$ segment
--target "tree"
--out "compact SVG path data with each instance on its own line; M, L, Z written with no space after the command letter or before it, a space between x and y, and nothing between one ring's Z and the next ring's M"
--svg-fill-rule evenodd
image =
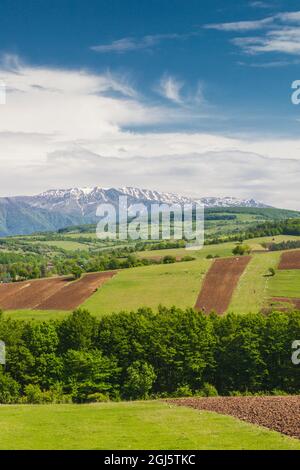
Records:
M107 394L111 391L112 395L116 394L116 390L112 390L112 385L114 381L117 381L118 373L117 365L115 360L104 356L99 350L85 351L80 351L70 350L64 355L65 382L68 392L71 392L74 401L79 403L89 401L96 394Z
M242 256L251 252L251 247L248 245L244 245L238 244L232 251L232 252L234 255L238 255Z
M20 385L11 377L9 373L4 373L2 368L0 365L0 403L8 404L10 403L14 403L18 400L19 396Z
M74 265L76 266L73 266L71 272L75 279L80 279L83 273L82 267L81 269L78 265Z
M127 372L127 377L126 381L124 385L124 391L125 397L132 399L146 399L148 396L151 390L156 377L153 366L145 362L139 361L135 361L132 365L128 367Z
M58 328L58 332L60 339L60 351L66 351L69 349L91 349L97 333L97 321L86 309L78 309L73 312L73 314L62 321Z

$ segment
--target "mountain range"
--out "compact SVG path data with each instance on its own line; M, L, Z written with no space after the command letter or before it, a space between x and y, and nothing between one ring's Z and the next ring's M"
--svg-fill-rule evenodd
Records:
M252 199L243 200L231 197L218 197L192 198L171 193L154 191L130 187L118 188L102 188L97 186L89 188L52 189L37 195L5 197L0 197L0 236L17 235L27 235L35 232L54 231L68 226L95 223L100 219L96 217L96 209L100 203L110 203L117 207L119 196L128 196L128 205L141 202L148 206L153 202L169 204L184 204L196 202L201 202L206 207L241 207L260 208L271 207Z

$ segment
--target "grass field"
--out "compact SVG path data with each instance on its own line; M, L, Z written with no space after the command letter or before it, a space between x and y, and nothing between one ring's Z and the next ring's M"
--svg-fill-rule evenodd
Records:
M62 249L74 251L79 250L88 250L88 245L84 243L74 242L76 241L62 240L48 240L50 241L46 241L30 242L32 243L46 245L51 247L55 247L62 248Z
M167 255L171 255L177 257L182 257L188 255L202 259L207 257L207 255L217 255L220 257L226 257L232 255L232 251L237 244L236 242L226 242L219 244L206 245L200 250L186 250L185 248L142 251L137 253L140 258L148 258L163 257ZM289 236L283 235L272 237L263 237L250 239L245 241L244 243L250 246L252 250L258 250L263 251L264 249L261 243L279 243L284 241L293 240L299 240L300 237Z
M277 268L281 256L281 252L271 252L269 253L257 254L253 255L251 260L241 278L233 295L228 311L239 313L255 313L261 311L261 310L269 296L269 284L273 278L267 275L269 267Z
M161 402L133 402L129 403L114 403L91 405L12 405L0 407L0 418L1 430L0 449L11 450L24 449L28 450L51 449L89 449L138 450L147 449L151 450L224 449L289 449L300 450L300 441L282 435L238 420L234 418L213 413L194 410L190 408L172 406Z
M278 270L275 276L270 279L268 287L268 295L271 297L291 297L300 298L300 270Z
M170 306L175 305L182 308L194 306L205 274L212 261L204 259L187 262L183 262L165 265L155 265L128 269L120 271L117 275L105 284L82 305L89 310L89 311L98 316L123 310L134 310L140 307L147 306L156 309L160 303L165 306Z

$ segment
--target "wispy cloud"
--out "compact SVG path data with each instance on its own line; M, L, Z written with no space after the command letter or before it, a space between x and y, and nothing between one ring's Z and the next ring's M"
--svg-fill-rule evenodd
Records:
M107 44L101 44L93 46L92 45L90 49L98 53L120 53L118 54L134 51L146 49L150 49L158 45L163 41L167 40L184 39L196 33L179 34L175 33L169 33L171 34L166 34L146 35L141 38L129 37L122 38L111 42Z
M171 101L177 104L182 104L183 100L181 96L181 91L184 85L184 83L169 75L164 75L160 81L159 85L158 90L162 96Z
M169 74L164 74L160 80L158 85L153 89L158 93L164 98L181 107L192 112L200 107L203 112L206 108L206 112L211 107L205 98L203 88L204 90L204 85L202 81L198 81L197 85L192 87L188 85L185 81L179 79Z
M243 33L250 31L258 31L262 30L263 32L254 36L241 36L230 39L232 43L242 49L243 52L252 55L262 53L275 53L292 54L296 55L300 54L300 10L293 12L282 12L259 20L249 21L242 21L227 23L210 24L203 26L207 29L214 29L227 32Z
M261 29L272 23L274 21L274 17L270 17L265 19L250 21L240 21L236 22L218 23L207 24L203 26L206 29L213 29L223 31L228 31L239 32L255 30Z
M264 9L273 8L274 6L274 2L273 4L263 1L250 1L249 6L255 8L259 8Z

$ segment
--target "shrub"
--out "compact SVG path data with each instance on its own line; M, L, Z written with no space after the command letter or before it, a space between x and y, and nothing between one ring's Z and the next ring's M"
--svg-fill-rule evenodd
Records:
M218 396L218 392L214 385L213 385L209 383L204 383L201 389L196 392L195 394L198 396L207 397L211 397Z
M20 385L7 373L2 373L1 368L0 371L0 403L9 404L9 403L13 403L17 401L19 394Z
M46 398L40 388L39 385L35 384L30 384L26 386L24 390L25 394L25 400L23 400L27 403L34 404L38 404L45 403Z
M179 398L180 397L192 397L193 395L193 393L189 386L190 385L182 385L177 388L174 394L174 396Z
M163 264L171 264L176 262L176 258L175 257L170 255L166 255L165 257L164 255L162 262L163 260Z
M109 396L106 394L98 392L95 393L91 394L90 393L87 397L87 402L93 402L100 403L109 402L110 400Z
M196 259L196 258L189 255L187 255L181 258L181 260L182 262L187 261L192 261Z
M235 255L239 255L244 256L242 255L249 254L251 251L251 247L249 245L245 245L239 244L232 250L232 253Z

